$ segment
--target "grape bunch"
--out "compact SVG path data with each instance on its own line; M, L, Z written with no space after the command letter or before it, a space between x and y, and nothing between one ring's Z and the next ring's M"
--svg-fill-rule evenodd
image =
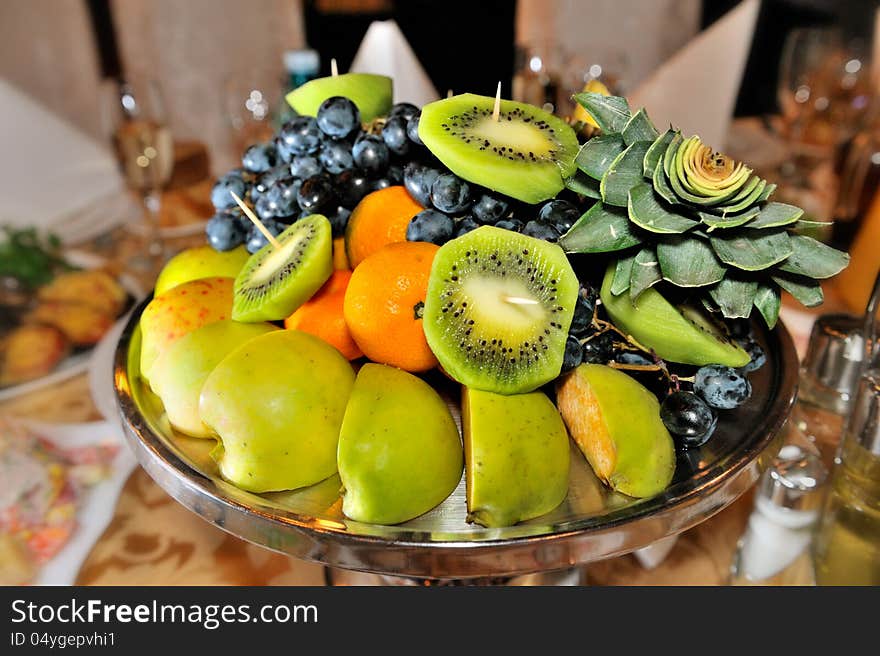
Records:
M270 233L277 236L289 225L309 214L322 213L330 220L335 237L343 234L352 211L359 201L370 192L403 182L404 167L432 160L430 154L417 138L418 108L408 102L394 105L386 119L375 122L365 130L357 106L347 98L336 96L323 101L315 116L298 116L283 125L271 142L252 145L243 154L241 167L227 173L219 179L212 190L211 199L216 211L206 226L208 243L218 251L230 250L244 243L249 252L254 253L266 244L266 239L243 214L230 193L234 193L247 203Z

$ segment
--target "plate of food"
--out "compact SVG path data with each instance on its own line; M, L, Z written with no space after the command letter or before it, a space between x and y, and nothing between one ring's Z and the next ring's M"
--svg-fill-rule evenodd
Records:
M83 252L61 249L57 239L40 237L34 229L17 230L7 229L0 250L0 351L0 400L9 399L86 371L92 349L144 293L132 278L112 272L102 259Z
M220 179L211 195L217 212L206 229L209 246L169 263L162 289L134 310L117 346L114 379L127 438L146 471L179 502L230 533L275 550L342 568L429 578L496 576L556 569L632 551L690 528L732 502L755 481L773 454L796 393L797 358L787 331L777 323L781 289L810 306L822 302L819 281L846 266L848 256L806 236L800 209L769 200L774 187L746 166L673 129L662 132L622 98L591 92L576 96L593 125L567 121L527 104L464 93L419 108L391 102L391 80L379 76L351 75L313 81L287 97L300 116L283 126L273 142L250 147L239 168Z

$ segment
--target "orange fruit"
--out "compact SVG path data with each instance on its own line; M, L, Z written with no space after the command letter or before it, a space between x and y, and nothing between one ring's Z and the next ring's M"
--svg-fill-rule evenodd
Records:
M287 329L298 330L314 335L333 346L349 360L357 359L363 355L348 329L343 312L345 294L352 274L347 270L337 270L315 295L301 306L284 322Z
M432 263L439 246L426 242L402 242L385 246L364 260L353 272L344 300L344 313L346 322L355 341L366 356L374 361L412 372L426 371L437 365L437 360L427 344L421 318Z
M406 241L406 229L411 219L424 209L409 194L404 187L398 185L375 191L365 196L354 209L348 223L345 236L345 244L349 265L354 269L366 258L388 244Z
M337 237L333 239L332 249L333 265L335 270L346 270L350 269L345 249L344 237Z

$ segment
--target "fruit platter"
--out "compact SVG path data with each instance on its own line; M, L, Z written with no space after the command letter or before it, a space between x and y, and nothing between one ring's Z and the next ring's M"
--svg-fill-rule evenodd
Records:
M624 98L588 91L577 95L580 113L565 119L523 103L463 93L419 107L391 103L393 82L379 75L347 74L312 81L287 96L297 116L281 127L273 141L248 147L240 167L219 179L211 194L217 213L206 225L207 245L172 257L160 276L154 295L135 310L117 347L114 386L129 440L145 470L178 501L213 524L267 548L341 568L432 579L473 578L560 569L632 551L692 527L720 510L749 488L772 456L796 392L797 360L788 332L777 323L783 289L808 307L822 302L820 281L845 268L849 257L808 236L817 227L796 207L770 200L775 187L748 168L674 128L658 131L644 109L632 110Z

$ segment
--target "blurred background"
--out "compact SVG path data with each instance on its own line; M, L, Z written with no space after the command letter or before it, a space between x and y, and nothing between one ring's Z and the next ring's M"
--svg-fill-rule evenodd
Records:
M853 263L825 286L826 310L862 313L880 266L880 37L878 0L330 0L33 0L0 3L0 357L6 331L19 328L13 308L31 308L45 272L72 266L103 271L123 287L108 316L94 317L71 344L58 342L38 381L18 386L0 376L0 455L7 417L29 417L100 437L116 419L111 378L114 322L152 287L159 264L183 248L205 243L205 225L214 213L210 192L217 178L240 164L247 146L267 140L289 116L284 94L335 69L394 76L396 102L425 103L454 92L493 95L500 80L503 96L536 104L577 122L572 94L588 88L627 96L632 106L646 106L658 127L670 122L754 167L756 173L779 185L774 198L803 207L818 239L850 251ZM104 456L113 466L93 479L111 488L89 513L92 540L84 539L73 559L39 574L26 558L13 557L0 529L0 580L99 583L154 581L197 583L321 582L319 570L294 570L287 560L239 542L193 520L138 471L125 449ZM617 560L593 569L597 582L719 582L741 526L716 523L689 538L693 547L656 579ZM816 314L785 301L782 316L803 354ZM72 533L52 537L37 562L50 562ZM28 335L28 352L48 353L53 335ZM181 540L196 555L173 562ZM148 517L149 532L135 530L133 517ZM112 529L92 548L110 520Z

